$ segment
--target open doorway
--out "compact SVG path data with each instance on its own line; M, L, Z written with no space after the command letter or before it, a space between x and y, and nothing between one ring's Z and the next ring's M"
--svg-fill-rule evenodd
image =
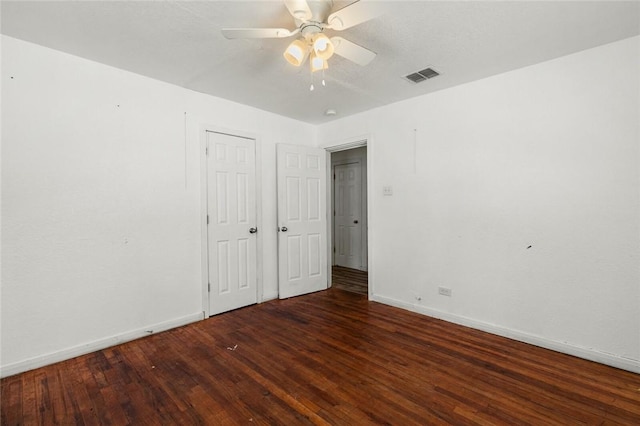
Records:
M331 223L332 241L332 286L336 288L365 295L369 294L368 285L367 218L367 146L362 146L355 148L331 153L332 188L331 205L333 214Z

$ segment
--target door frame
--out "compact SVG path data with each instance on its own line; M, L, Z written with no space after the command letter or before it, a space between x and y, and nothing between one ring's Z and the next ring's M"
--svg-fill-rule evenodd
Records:
M263 283L263 242L262 233L263 229L262 212L262 183L261 175L262 153L260 138L255 134L248 132L211 125L200 125L200 144L199 148L200 158L200 186L201 192L200 196L201 202L200 210L201 216L200 220L201 230L201 283L202 307L205 319L210 316L208 278L209 280L209 254L207 220L208 198L208 173L206 149L207 145L207 133L218 133L241 138L253 140L255 148L256 210L256 224L258 231L256 237L256 295L257 303L262 303L264 298Z
M373 245L372 230L375 225L373 204L374 200L373 193L374 186L373 159L374 144L371 134L367 134L342 140L320 144L320 147L325 149L327 153L327 176L328 182L332 180L332 174L331 153L365 146L367 149L366 164L367 170L366 187L367 201L367 227L366 231L367 241L367 260L368 282L368 299L372 300L375 293L375 279L374 270L375 253L373 250ZM328 219L332 225L327 227L328 259L331 259L333 247L333 216L331 208L331 201L333 198L333 185L327 185L327 215ZM332 285L332 262L328 262L328 285Z

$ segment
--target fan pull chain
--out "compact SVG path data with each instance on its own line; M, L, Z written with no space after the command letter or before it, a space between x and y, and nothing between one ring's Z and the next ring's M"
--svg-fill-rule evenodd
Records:
M326 86L325 77L325 71L323 67L322 72L322 86Z
M310 89L308 90L313 91L314 91L315 87L314 89L313 78L313 72L311 68L310 69L310 80L311 84L310 85Z

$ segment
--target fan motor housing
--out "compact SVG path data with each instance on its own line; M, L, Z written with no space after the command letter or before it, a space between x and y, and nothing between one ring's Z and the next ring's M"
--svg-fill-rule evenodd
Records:
M308 6L311 11L312 15L310 19L305 22L299 19L294 15L294 18L297 26L304 30L304 26L308 24L310 25L322 23L326 21L333 7L333 0L324 0L320 1L311 1L307 2Z
M300 33L307 39L318 33L322 32L324 28L323 27L321 23L317 22L309 22L302 24Z

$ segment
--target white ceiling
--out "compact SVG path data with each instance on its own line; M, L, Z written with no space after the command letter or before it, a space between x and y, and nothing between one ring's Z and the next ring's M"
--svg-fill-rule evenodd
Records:
M378 18L341 32L341 36L379 53L376 59L365 68L333 55L326 73L327 86L309 92L310 73L307 67L295 68L285 61L281 54L292 39L228 40L219 33L222 27L282 27L292 29L296 26L283 3L279 1L1 1L1 29L4 34L133 72L307 122L317 124L401 100L428 93L640 34L640 2L590 1L385 1L386 13ZM436 68L442 76L417 84L407 82L402 76L428 67ZM326 117L323 112L329 108L338 110L336 117ZM347 5L352 1L335 1L334 11Z

